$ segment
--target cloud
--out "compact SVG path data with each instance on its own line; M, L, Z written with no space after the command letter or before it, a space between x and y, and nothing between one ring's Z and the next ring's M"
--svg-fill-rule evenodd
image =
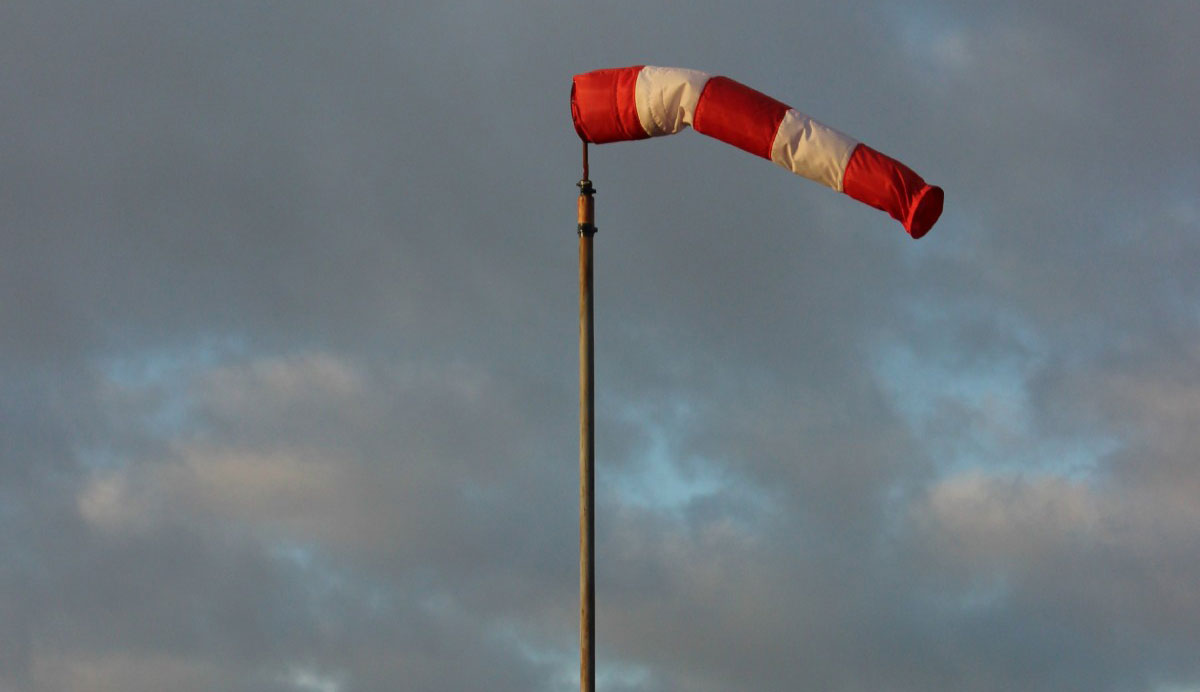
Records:
M564 690L576 687L575 237L570 218L579 151L565 111L570 73L643 61L723 72L778 96L904 160L947 189L947 213L927 239L911 243L887 217L697 136L591 148L597 199L599 663L606 690L747 689L1149 690L1196 686L1196 489L1197 186L1195 12L1187 2L1131 8L1062 1L981 7L939 2L669 7L654 2L609 13L559 3L308 7L25 4L1 8L0 143L0 690Z

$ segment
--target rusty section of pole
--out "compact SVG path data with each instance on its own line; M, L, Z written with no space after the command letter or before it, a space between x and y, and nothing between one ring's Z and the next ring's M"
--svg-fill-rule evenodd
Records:
M593 272L592 255L593 237L595 233L593 196L594 190L588 177L587 144L583 145L583 177L578 184L580 190L578 202L579 268L579 371L580 393L580 616L580 692L595 692L595 625L594 494L594 347L593 324Z

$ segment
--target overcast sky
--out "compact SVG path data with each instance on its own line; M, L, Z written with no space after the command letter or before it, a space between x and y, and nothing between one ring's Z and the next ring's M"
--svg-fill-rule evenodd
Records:
M603 692L956 691L1196 692L1200 687L1200 3L1180 2L629 2L14 2L0 3L0 692L564 692L577 689L576 186L580 146L568 116L573 73L641 63L701 69L745 82L903 161L946 191L945 213L928 237L914 242L886 215L697 133L591 148L596 207L598 672Z

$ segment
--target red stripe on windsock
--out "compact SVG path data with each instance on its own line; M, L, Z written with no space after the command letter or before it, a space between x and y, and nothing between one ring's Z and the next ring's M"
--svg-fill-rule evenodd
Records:
M574 76L571 97L572 116L577 133L583 140L593 143L604 143L645 138L649 136L642 126L638 115L635 96L637 78L643 66L604 69Z
M714 76L708 81L699 99L692 127L697 131L738 147L755 155L770 159L772 147L780 123L790 107L764 94L731 79L721 76Z
M900 162L860 143L855 148L847 164L843 180L843 191L854 199L886 212L904 225L905 229L914 239L923 236L934 224L942 213L944 194L940 187L927 185L922 177Z

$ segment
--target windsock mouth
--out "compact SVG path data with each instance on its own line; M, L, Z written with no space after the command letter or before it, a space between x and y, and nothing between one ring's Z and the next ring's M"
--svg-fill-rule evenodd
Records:
M570 102L573 125L576 132L580 139L586 142L590 140L584 131L581 116L580 107L576 97L576 84L573 78L571 87Z
M940 217L943 209L944 195L943 189L937 186L926 185L917 195L911 207L907 218L904 223L905 228L913 239L918 239L924 236L933 226Z
M573 77L571 99L572 117L576 132L584 141L595 144L642 139L650 137L641 123L637 108L635 92L638 76L643 66L605 69L577 75Z

